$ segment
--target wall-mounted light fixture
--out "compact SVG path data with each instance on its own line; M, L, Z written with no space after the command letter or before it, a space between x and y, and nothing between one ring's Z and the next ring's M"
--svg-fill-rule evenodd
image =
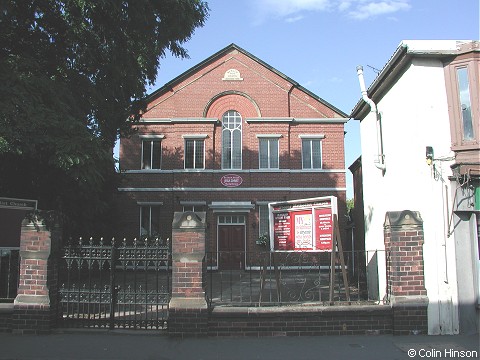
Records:
M428 166L432 165L434 157L434 152L433 147L429 146L426 146L426 161Z

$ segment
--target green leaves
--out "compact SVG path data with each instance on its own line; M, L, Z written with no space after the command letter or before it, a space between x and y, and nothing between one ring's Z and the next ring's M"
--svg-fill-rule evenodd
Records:
M155 82L159 60L169 50L176 56L187 57L187 52L182 46L190 37L196 27L203 25L208 15L208 7L205 2L196 0L21 0L4 0L0 8L0 170L0 193L5 196L38 198L43 209L60 209L73 223L75 219L95 221L95 211L105 211L110 200L116 184L112 149L119 135L128 133L143 109L146 85ZM93 215L85 217L80 211Z

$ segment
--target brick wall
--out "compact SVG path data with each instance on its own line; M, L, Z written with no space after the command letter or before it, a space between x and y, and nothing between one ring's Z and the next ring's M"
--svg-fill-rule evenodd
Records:
M11 328L13 333L26 334L41 334L50 332L51 328L55 326L57 299L57 274L56 249L60 242L60 230L48 231L45 226L40 223L23 222L21 231L20 248L20 270L18 291L14 303L11 321Z
M208 309L203 288L203 276L206 269L204 265L206 224L205 213L175 212L172 227L172 296L169 306L169 322L168 331L170 336L178 337L197 336L283 336L342 335L388 334L393 332L393 311L390 306L374 305L358 306L354 305L333 307L321 306L257 307L218 307Z
M120 169L125 171L121 188L153 188L159 191L126 191L119 196L120 223L119 236L139 236L139 208L136 202L162 202L162 237L170 237L172 219L174 211L182 211L180 201L202 201L208 205L213 201L279 201L333 195L338 197L340 228L345 240L346 191L334 189L346 188L344 144L344 121L331 121L346 115L324 101L317 98L285 76L245 52L233 47L215 56L178 78L167 87L158 90L150 99L143 117L146 121L135 125L139 133L120 140ZM242 171L221 170L222 148L222 129L221 120L224 112L235 109L242 117ZM184 134L205 134L205 171L184 171ZM302 171L302 140L299 135L323 133L322 151L323 171ZM141 135L148 134L164 135L162 142L162 170L141 171ZM257 134L279 134L279 170L259 171L259 141ZM226 191L220 181L221 177L230 172L242 176L243 182L237 189ZM247 244L253 244L259 232L252 227L257 215L253 210L246 221ZM221 79L230 68L240 71L241 81L226 81ZM211 226L207 231L207 237L216 241L213 213L209 211L207 220ZM295 188L326 188L332 191L296 191ZM191 188L206 188L205 192L187 190ZM265 188L265 191L249 191L248 188ZM277 191L273 188L284 188Z
M194 336L206 336L208 311L203 284L203 262L205 255L205 213L181 212L176 212L173 218L172 229L172 296L169 306L169 324L168 329L169 335L177 337Z
M0 302L0 333L7 332L11 332L13 309L13 304L7 303L9 304L1 304Z
M204 297L202 278L202 260L205 253L205 234L185 232L179 232L174 229L172 233L174 241L172 244L172 254L175 254L173 259L172 288L172 296L193 297ZM185 261L186 258L190 259L194 253L199 253L200 258L195 261Z
M328 335L354 335L377 334L392 334L392 312L390 307L382 305L376 306L368 305L364 306L326 307L319 306L303 307L243 308L215 308L209 318L209 336L252 336L256 337L267 336L305 336Z
M237 110L243 118L243 144L244 152L243 169L258 169L258 140L255 135L263 133L274 133L281 134L280 145L281 169L301 169L301 140L297 135L312 133L326 135L323 142L324 160L324 169L344 169L344 123L307 123L289 122L251 123L245 120L249 118L271 117L288 118L337 118L341 116L325 103L314 98L309 94L299 89L290 81L241 52L234 50L224 54L171 87L162 91L150 100L147 111L143 115L143 119L196 118L215 118L221 120L223 114L229 110ZM220 169L221 149L221 123L200 123L193 121L185 121L180 123L143 123L136 125L139 134L162 134L166 135L162 143L165 153L162 169L183 169L183 134L207 134L206 145L206 169ZM141 142L137 135L133 137L121 139L120 156L121 170L140 169ZM225 71L237 66L242 76L242 81L222 81Z
M393 311L393 322L394 334L398 335L419 334L426 334L428 330L428 322L427 313L428 299L425 287L423 251L424 236L423 229L423 221L419 212L406 210L402 211L387 212L384 227L384 239L387 256L387 292Z
M291 122L287 123L276 122L264 123L253 123L249 124L244 121L242 125L242 169L258 169L258 140L257 135L268 134L275 134L282 135L279 139L279 163L280 169L291 169L302 170L301 135L309 134L326 135L322 142L322 153L323 169L344 169L345 165L344 150L344 125L324 123L320 124L307 124ZM157 134L166 136L162 141L162 170L184 169L184 139L181 135L190 134L207 134L205 141L205 169L221 169L222 125L207 125L193 121L189 124L177 123L167 125L141 124L137 126L139 135ZM121 170L141 170L141 138L137 135L133 135L129 138L121 138L120 165ZM321 173L317 173L320 178L326 176Z
M400 296L426 295L424 272L423 247L423 228L422 230L404 231L393 231L386 234L385 243L390 255L388 259L389 273L388 281L387 285L390 293Z
M385 228L385 245L388 256L387 258L388 274L387 284L389 293L396 296L419 296L426 295L424 272L423 248L424 238L423 227L420 220L417 215L410 212L390 212L390 219L395 216L395 219L389 221ZM413 221L418 221L418 224L413 224ZM395 221L397 223L391 224Z

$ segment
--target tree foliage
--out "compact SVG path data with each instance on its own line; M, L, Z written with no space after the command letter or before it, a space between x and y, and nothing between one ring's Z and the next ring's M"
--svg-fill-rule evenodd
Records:
M83 228L105 214L115 186L114 166L112 151L118 136L129 131L143 109L147 86L155 82L160 59L169 51L177 57L187 57L187 51L183 46L197 27L203 26L208 14L208 4L199 0L3 0L0 9L0 196L37 198L41 208L60 210L70 221L73 231Z

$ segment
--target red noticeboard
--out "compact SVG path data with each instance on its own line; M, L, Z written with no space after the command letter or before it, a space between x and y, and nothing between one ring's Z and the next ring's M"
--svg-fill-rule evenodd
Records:
M314 208L313 210L316 221L316 228L315 245L317 250L326 251L332 250L333 234L333 224L332 213L331 208Z
M283 202L269 203L270 219L270 236L271 242L270 246L272 251L332 251L333 247L334 236L333 215L337 215L337 199L333 196L318 198L302 199Z

